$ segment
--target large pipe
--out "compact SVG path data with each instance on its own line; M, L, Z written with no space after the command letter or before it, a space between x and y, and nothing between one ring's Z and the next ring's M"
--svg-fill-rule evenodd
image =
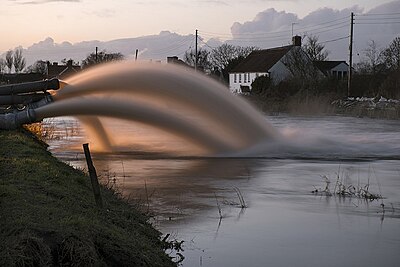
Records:
M16 84L6 85L0 86L0 95L10 95L35 92L39 91L56 90L60 88L60 81L57 79L51 79L49 80L31 82Z
M41 121L36 116L35 109L42 106L47 105L53 101L52 96L48 95L39 101L32 103L28 104L22 111L16 111L9 113L4 114L0 114L0 129L5 130L11 130L16 129L22 125Z
M44 98L50 94L46 92L45 93L41 92L34 92L36 93L32 93L17 95L0 95L0 105L8 106L12 105L21 104L26 104L38 101Z

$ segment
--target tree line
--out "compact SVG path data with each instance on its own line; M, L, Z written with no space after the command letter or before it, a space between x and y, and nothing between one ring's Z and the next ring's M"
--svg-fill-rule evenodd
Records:
M26 61L24 57L22 55L22 48L19 47L14 50L9 50L6 52L5 59L1 58L0 59L0 73L4 72L6 68L8 68L8 72L11 73L13 66L16 73L18 73L22 71L25 67L26 65Z
M265 94L270 97L285 97L300 93L315 94L331 93L337 96L344 96L347 92L347 82L335 80L330 77L323 79L316 79L315 68L310 62L328 60L329 52L318 40L318 36L308 35L302 37L304 41L301 52L307 56L307 60L296 50L287 57L287 66L292 74L292 78L284 81L277 85L273 85L269 78L261 76L254 81L253 94ZM352 95L367 96L382 94L386 97L395 97L400 98L400 37L396 37L386 48L380 49L375 41L371 40L365 50L359 63L355 64L352 88ZM229 82L229 73L245 58L253 51L258 50L258 47L250 46L245 47L228 44L223 44L215 48L203 47L197 50L197 68L209 74L217 77L224 82ZM17 74L25 68L26 62L22 54L22 48L6 51L5 59L0 58L0 73L7 69L10 74L13 68ZM102 63L125 59L121 53L109 53L104 50L97 53L92 53L82 60L82 68L87 68ZM47 61L39 60L32 65L26 68L26 72L31 73L35 72L45 74L47 70ZM190 66L194 66L196 62L196 51L192 49L185 52L183 60ZM61 63L67 63L66 58Z
M383 97L387 98L400 99L400 37L395 37L386 48L379 49L375 41L369 41L368 46L360 55L360 61L353 66L353 76L351 84L350 92L348 92L348 83L347 79L339 79L333 76L318 76L318 70L312 62L328 60L329 51L325 49L324 45L319 43L317 36L306 36L306 41L301 50L293 50L287 55L285 64L291 73L292 77L277 84L272 82L269 77L261 76L257 78L252 85L252 94L257 95L265 99L272 99L278 101L282 101L291 98L304 99L315 96L334 99L350 96ZM304 54L309 58L305 60Z
M14 73L20 73L25 69L25 72L30 73L35 73L46 74L48 61L44 60L38 60L31 65L26 68L26 61L23 55L23 48L17 48L14 50L10 50L6 52L4 59L0 57L0 73L4 73L7 69L10 74L14 68ZM99 64L113 61L122 60L125 58L121 53L109 53L104 50L97 53L92 53L82 60L81 68L87 68ZM65 58L60 62L66 65L69 60ZM73 65L79 65L79 62L76 62L71 59Z

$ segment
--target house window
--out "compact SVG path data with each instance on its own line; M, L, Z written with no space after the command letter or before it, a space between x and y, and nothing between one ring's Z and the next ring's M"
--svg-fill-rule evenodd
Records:
M241 80L242 74L240 72L239 77L239 83L241 83L241 82L242 78Z
M332 75L335 77L337 77L337 71L332 71Z
M244 76L244 83L248 82L247 81L247 73L245 73Z
M234 77L234 83L237 83L237 74L235 72Z
M338 79L342 79L342 72L340 71L338 71Z
M346 79L347 77L347 71L343 71L343 79Z

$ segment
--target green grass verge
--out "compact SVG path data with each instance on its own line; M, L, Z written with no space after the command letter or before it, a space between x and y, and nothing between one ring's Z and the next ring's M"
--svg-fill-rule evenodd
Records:
M120 198L112 191L102 187L101 191L105 209L96 208L89 177L54 158L40 142L22 130L16 131L0 131L0 266L175 266L163 249L165 244L160 239L160 233L147 222L148 218Z

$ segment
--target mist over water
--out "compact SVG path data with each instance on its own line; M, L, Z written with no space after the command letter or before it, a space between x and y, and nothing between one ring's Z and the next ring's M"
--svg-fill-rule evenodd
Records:
M77 116L83 124L93 149L101 152L124 153L135 151L144 151L162 153L166 155L236 157L295 158L328 159L400 158L400 139L381 140L383 134L363 136L356 138L346 136L346 128L331 136L330 129L309 129L305 124L303 129L289 129L282 127L278 130L269 123L263 115L242 99L230 93L225 86L207 77L192 70L172 65L168 65L128 62L120 62L96 67L83 72L67 80L68 86L62 89L54 96L55 102L36 110L38 119L62 116ZM368 130L375 125L364 125Z

